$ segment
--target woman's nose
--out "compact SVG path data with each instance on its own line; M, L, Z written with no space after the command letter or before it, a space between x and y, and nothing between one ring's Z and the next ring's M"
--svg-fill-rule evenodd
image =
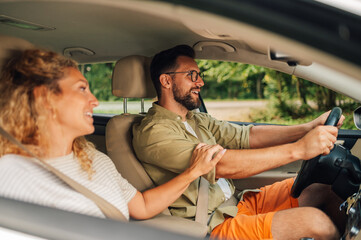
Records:
M97 107L99 104L99 102L97 98L91 93L91 101L90 99L91 104L93 107Z

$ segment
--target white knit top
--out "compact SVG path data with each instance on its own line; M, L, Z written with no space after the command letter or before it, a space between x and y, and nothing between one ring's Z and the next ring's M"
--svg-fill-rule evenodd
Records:
M0 195L5 197L60 209L98 217L105 218L104 215L94 202L76 191L42 166L34 162L33 159L18 155L8 154L0 158ZM66 175L105 199L116 207L129 219L128 203L135 195L137 190L126 180L119 174L110 158L101 152L95 150L88 153L93 162L94 173L91 180L88 179L88 174L82 170L78 161L72 153L65 156L46 160L48 163Z

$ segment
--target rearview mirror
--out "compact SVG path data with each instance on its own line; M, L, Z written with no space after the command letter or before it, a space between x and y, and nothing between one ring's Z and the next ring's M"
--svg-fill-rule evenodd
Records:
M354 122L356 126L360 131L361 129L361 107L358 107L354 112L353 114Z

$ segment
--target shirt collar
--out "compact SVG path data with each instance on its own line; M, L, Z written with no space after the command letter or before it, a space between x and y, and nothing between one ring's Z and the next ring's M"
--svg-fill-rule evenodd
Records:
M160 115L161 116L166 117L170 119L173 119L181 121L182 117L179 115L159 105L158 102L153 102L152 106L153 106L151 110L150 108L149 113L154 114ZM186 118L189 119L193 118L194 114L193 111L188 111Z

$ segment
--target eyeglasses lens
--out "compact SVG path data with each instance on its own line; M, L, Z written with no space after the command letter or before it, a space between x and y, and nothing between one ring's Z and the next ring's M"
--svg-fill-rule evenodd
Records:
M204 74L200 72L199 73L196 71L192 70L191 73L191 79L194 83L195 82L198 80L198 76L199 76L203 79L204 78Z

